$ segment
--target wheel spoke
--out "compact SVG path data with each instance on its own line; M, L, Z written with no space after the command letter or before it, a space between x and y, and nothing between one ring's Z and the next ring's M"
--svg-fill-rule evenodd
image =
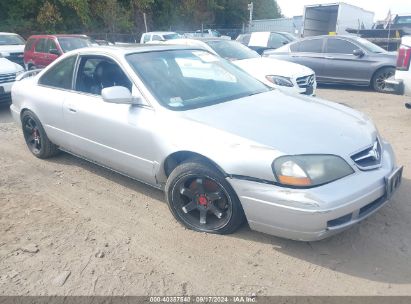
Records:
M180 189L180 194L185 196L191 199L195 198L194 197L194 193L189 189L182 186Z
M213 213L218 219L221 219L223 216L223 212L220 211L214 204L210 204L209 207L209 211Z
M207 193L207 197L212 201L215 201L223 198L223 194L219 191L215 192L209 193Z
M196 180L196 184L197 192L200 193L205 193L204 187L203 184L203 178L197 178Z
M186 205L182 207L182 209L184 213L188 213L192 211L197 208L197 204L193 201L190 202Z
M202 225L206 224L207 210L205 209L200 209L200 224Z

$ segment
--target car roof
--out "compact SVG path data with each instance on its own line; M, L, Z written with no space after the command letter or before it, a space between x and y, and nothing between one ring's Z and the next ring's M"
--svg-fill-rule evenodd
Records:
M0 32L0 35L19 35L17 33L5 32Z
M68 37L74 37L85 38L89 38L88 36L80 34L36 34L38 35L33 35L28 38L51 38Z
M114 54L123 55L131 54L136 53L153 52L157 51L180 50L188 49L203 50L202 48L193 47L189 46L178 45L158 44L131 44L127 45L115 46L117 45L109 46L102 46L82 48L71 51L70 53L88 54L105 52Z
M176 32L164 31L155 31L151 32L143 33L145 34L158 34L162 35L171 34L176 34Z

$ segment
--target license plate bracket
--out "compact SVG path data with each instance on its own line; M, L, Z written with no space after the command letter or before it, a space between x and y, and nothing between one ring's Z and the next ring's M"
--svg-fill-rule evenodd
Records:
M403 167L399 167L401 168L398 168L389 175L389 176L385 178L386 190L386 195L387 199L390 199L401 184L403 169Z

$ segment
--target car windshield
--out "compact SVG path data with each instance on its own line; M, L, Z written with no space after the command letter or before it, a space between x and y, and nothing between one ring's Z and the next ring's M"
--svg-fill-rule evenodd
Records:
M72 50L91 46L93 45L92 41L89 38L85 37L59 37L58 40L63 52L68 52Z
M12 34L8 35L4 34L0 34L0 45L23 45L25 44L25 40L20 36L16 34Z
M374 53L386 53L386 50L363 38L356 38L356 41L360 43L367 51Z
M163 35L164 39L169 40L181 38L179 34L175 33L171 34L169 34Z
M261 57L254 51L250 49L242 44L238 42L226 40L219 41L215 40L213 41L205 41L218 55L226 59L231 61L235 60L239 60L255 58Z
M199 50L169 50L165 51L157 51L141 53L134 53L126 56L128 62L159 102L164 106L170 109L178 111L207 106L269 91L269 88L232 64L208 52Z

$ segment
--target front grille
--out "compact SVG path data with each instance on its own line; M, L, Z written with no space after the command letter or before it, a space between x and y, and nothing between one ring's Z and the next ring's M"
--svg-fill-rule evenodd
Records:
M21 52L13 52L15 53L10 53L10 55L6 57L7 59L20 65L24 67L24 54Z
M380 167L382 158L382 151L380 143L378 139L377 139L374 144L370 147L355 154L351 156L351 158L355 163L359 169L364 170L371 170Z
M300 77L296 79L296 81L299 87L302 88L306 88L313 87L315 80L315 75L307 75L309 76Z
M16 78L16 74L14 73L11 73L7 74L0 74L0 84L3 83L14 82Z
M3 94L0 94L0 104L6 104L11 103L11 93L7 93Z

